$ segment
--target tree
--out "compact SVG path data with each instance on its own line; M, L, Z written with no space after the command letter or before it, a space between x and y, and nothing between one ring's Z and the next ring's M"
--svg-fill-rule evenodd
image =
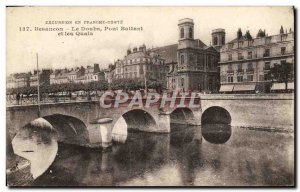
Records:
M291 63L284 62L280 64L274 64L274 65L270 70L267 75L267 79L272 81L273 82L285 83L285 91L287 91L287 85L289 81L293 81L294 80L293 69L293 64Z

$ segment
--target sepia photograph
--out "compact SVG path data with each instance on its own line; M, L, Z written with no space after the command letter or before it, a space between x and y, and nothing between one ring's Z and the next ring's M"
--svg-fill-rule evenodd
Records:
M295 78L295 8L291 6L202 6L30 6L6 6L6 101L6 184L7 188L26 187L252 187L296 187L295 156Z

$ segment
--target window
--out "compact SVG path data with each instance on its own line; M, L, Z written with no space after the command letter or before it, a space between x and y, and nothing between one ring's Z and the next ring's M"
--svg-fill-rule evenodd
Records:
M243 58L243 57L242 53L238 53L238 60L242 60Z
M181 64L184 64L184 55L181 55Z
M247 56L248 59L252 59L252 52L250 52L252 51L248 52L248 58Z
M228 57L228 61L232 61L232 54L229 54Z
M253 44L253 40L249 40L248 42L248 46L252 46Z
M184 38L184 28L181 28L180 33L180 38Z
M197 55L197 64L199 68L203 68L204 66L203 67L203 62L202 57L204 56L200 55Z
M230 63L228 66L227 73L234 73L233 68L232 70L232 65Z
M243 41L239 42L238 41L238 46L239 48L243 46Z
M225 43L225 37L223 35L222 40L222 45L226 44Z
M227 78L228 82L233 82L233 76L228 76Z
M188 61L192 64L194 60L194 59L193 55L190 55L189 60L191 61Z
M270 80L269 79L269 74L267 73L266 72L263 76L263 80L266 81ZM261 80L262 80L262 79L261 78Z
M211 66L211 56L209 54L207 57L207 68L209 68L210 70Z
M266 57L269 57L270 55L270 49L265 49L264 55L262 56Z
M247 77L247 81L253 81L253 75L248 75Z
M281 47L281 55L285 55L286 53L286 47Z
M184 78L182 78L181 81L181 85L183 88L184 84Z
M252 63L248 63L248 69L253 69L253 64Z
M242 64L238 64L237 66L238 68L238 72L242 72Z
M237 76L237 81L239 82L243 82L243 76Z
M286 41L287 35L286 34L282 34L281 37L281 41Z
M231 49L233 48L233 44L231 42L229 45L228 43L228 48Z
M270 62L265 62L265 65L264 70L270 70Z
M217 45L218 43L218 37L214 37L213 41L213 45Z
M193 30L191 26L189 29L189 38L193 38Z

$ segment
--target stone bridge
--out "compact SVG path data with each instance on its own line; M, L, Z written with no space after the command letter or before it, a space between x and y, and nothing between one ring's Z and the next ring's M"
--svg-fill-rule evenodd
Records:
M173 107L167 106L163 108L160 107L159 102L153 104L148 108L135 106L129 107L128 103L123 103L117 108L101 108L99 101L92 101L61 103L42 104L40 107L41 117L47 120L59 134L59 141L67 143L91 147L107 147L111 145L113 128L117 121L122 117L125 119L128 129L132 129L147 132L168 133L171 131L170 123L179 123L196 125L213 123L230 124L234 126L245 126L275 128L285 128L294 126L294 96L290 94L278 94L276 95L200 95L200 100L196 101L200 104L198 108L179 107L178 106ZM29 105L25 106L7 106L7 130L11 138L23 127L27 124L38 118L38 105Z
M113 127L120 118L124 118L127 125L127 129L137 130L147 132L170 133L170 123L178 123L196 125L200 125L201 109L200 105L196 108L180 107L176 103L174 107L172 107L168 104L161 109L160 102L152 104L147 108L134 105L130 107L128 104L130 100L128 102L120 104L118 108L111 107L109 108L103 108L98 101L68 102L70 103L57 103L41 104L40 109L40 116L51 124L58 133L58 141L90 147L106 147L111 145L112 141L112 135ZM7 107L7 129L10 137L12 138L18 131L29 123L38 118L38 105L30 105L22 106L18 106L11 106ZM147 101L143 98L143 105ZM187 97L186 102L190 101ZM200 101L196 99L198 103Z

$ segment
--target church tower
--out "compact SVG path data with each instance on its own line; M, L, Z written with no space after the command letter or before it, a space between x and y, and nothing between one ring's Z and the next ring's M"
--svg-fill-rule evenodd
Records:
M188 18L185 18L180 20L179 21L178 25L179 29L179 49L191 47L193 47L194 43L194 24L193 20Z
M225 29L223 29L219 28L219 29L212 30L212 46L214 47L219 51L221 47L225 45Z
M185 18L180 20L178 25L179 29L179 40L177 53L178 61L178 66L179 66L178 70L187 70L189 66L193 61L192 56L194 56L190 53L190 49L193 49L195 45L194 34L194 24L193 20L188 18Z
M194 56L193 49L195 48L194 31L194 24L193 20L188 18L184 18L184 19L179 20L178 26L179 32L179 39L177 53L177 59L178 63L177 72L180 74L178 78L178 88L183 91L189 90L189 70L194 63Z

